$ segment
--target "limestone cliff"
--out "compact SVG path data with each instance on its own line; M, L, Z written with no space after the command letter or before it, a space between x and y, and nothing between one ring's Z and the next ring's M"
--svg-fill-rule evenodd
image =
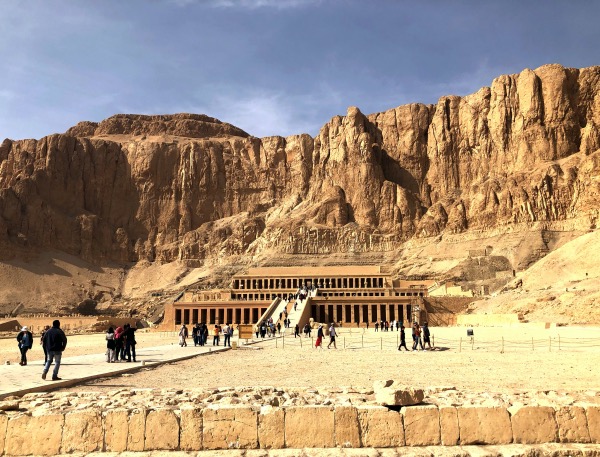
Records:
M93 262L190 259L200 262L219 263L287 254L328 254L340 252L394 252L410 239L491 230L535 224L568 224L579 231L596 227L600 189L600 67L577 69L551 65L500 77L471 96L443 96L436 105L413 104L366 116L354 107L324 125L316 138L306 135L257 139L233 126L203 115L181 114L160 116L116 115L100 123L83 122L63 133L38 140L4 141L0 147L0 257L6 258L26 251L55 248Z

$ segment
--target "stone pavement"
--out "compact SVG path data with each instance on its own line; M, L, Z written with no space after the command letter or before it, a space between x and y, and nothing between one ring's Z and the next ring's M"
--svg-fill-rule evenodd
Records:
M141 348L137 351L137 362L126 362L106 363L104 353L98 353L71 357L63 356L59 373L60 381L51 381L54 363L51 367L46 380L42 380L43 361L34 361L25 366L16 365L0 365L0 399L13 395L19 396L31 392L43 392L66 387L93 379L112 376L162 364L187 359L201 355L229 350L231 348L207 346L199 347L189 346L185 348L181 348L177 345L170 344L162 346Z

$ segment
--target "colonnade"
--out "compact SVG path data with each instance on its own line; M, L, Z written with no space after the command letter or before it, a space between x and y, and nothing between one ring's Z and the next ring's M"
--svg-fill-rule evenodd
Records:
M199 308L195 307L175 307L174 312L174 317L175 325L200 323L213 324L218 321L221 324L229 323L232 324L246 324L258 322L260 317L267 309L268 305L247 307L237 307L229 305L219 305L221 306Z
M391 321L412 322L412 308L410 304L391 303L379 304L342 304L330 303L326 304L318 303L313 303L311 317L317 322L331 322L354 323L362 324L367 322L372 323L383 320Z
M257 290L268 289L297 289L305 286L309 286L313 285L320 289L339 288L349 289L370 288L383 288L385 282L383 277L322 277L308 278L236 278L233 282L233 289Z

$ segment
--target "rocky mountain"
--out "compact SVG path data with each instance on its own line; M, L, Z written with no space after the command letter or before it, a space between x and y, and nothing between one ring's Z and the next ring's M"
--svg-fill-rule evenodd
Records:
M0 147L0 261L54 248L92 263L187 260L193 265L275 262L296 258L301 263L312 256L325 255L332 259L380 253L378 260L394 261L426 240L469 240L534 230L583 232L597 227L600 191L600 67L577 69L548 65L496 78L490 86L468 96L443 96L436 105L412 104L367 116L352 106L345 115L332 118L314 138L309 135L256 138L231 125L203 115L185 114L155 116L116 115L99 123L83 122L62 133L35 140L4 140ZM518 254L519 238L507 258L516 269L528 254Z

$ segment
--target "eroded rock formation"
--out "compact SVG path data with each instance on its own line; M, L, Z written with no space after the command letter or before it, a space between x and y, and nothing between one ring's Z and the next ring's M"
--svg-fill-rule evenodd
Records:
M117 115L99 123L83 122L63 133L38 140L4 141L0 147L0 256L7 258L20 250L56 248L91 261L120 261L194 259L221 263L244 256L314 253L388 251L400 248L405 240L530 223L571 220L580 230L595 226L598 213L600 149L600 67L577 69L551 65L495 79L491 85L465 97L445 96L435 105L413 104L366 116L354 107L324 125L316 138L306 135L257 139L233 126L203 115L180 114L161 116Z

